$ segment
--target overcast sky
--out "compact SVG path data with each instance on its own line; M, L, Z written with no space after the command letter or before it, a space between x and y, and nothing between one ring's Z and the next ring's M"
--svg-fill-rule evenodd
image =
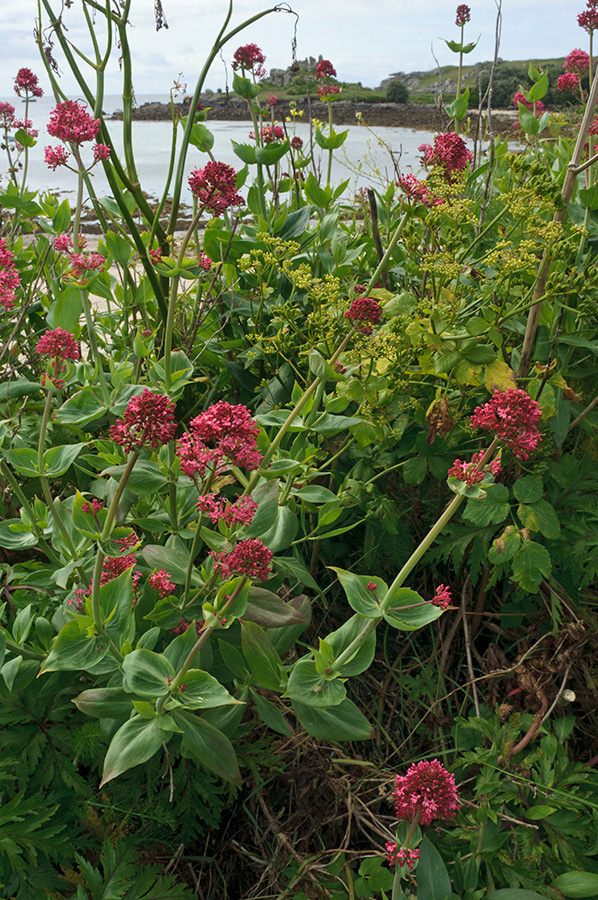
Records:
M359 81L373 88L392 72L433 69L432 47L441 66L456 60L442 39L458 40L454 0L295 0L290 4L299 15L297 30L297 59L321 54L333 62L342 81ZM228 0L161 0L169 28L156 32L153 11L153 0L133 0L130 39L133 59L134 86L137 94L166 94L181 71L191 91L206 55L220 29ZM507 59L534 59L564 56L573 48L588 49L588 36L577 24L576 14L584 9L584 0L504 0L500 57ZM10 96L15 73L24 65L41 74L42 70L33 36L37 0L0 0L0 32L3 38L0 59L0 96ZM267 55L266 68L286 68L291 62L291 44L296 17L282 12L272 13L231 39L223 51L224 62L216 58L205 84L210 89L224 88L233 52L240 45L255 41ZM469 64L493 58L496 0L471 0L471 21L466 28L466 42L480 38L477 48L466 58ZM81 0L74 0L72 8L63 11L69 38L87 48L81 13ZM230 28L269 6L255 0L236 0ZM120 93L120 80L116 60L107 77L107 93ZM66 90L74 89L65 66L63 80ZM62 0L49 0L58 12ZM47 88L45 72L41 83Z

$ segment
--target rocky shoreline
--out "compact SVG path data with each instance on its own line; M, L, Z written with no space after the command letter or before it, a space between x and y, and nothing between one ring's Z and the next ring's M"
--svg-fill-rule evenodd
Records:
M433 105L407 103L399 104L384 102L363 102L338 100L331 105L334 125L354 125L359 119L367 126L399 127L435 132L446 130L450 120L443 110ZM230 97L221 99L205 98L207 121L245 121L250 120L246 102ZM156 121L172 120L171 105L157 102L148 102L132 111L133 120ZM313 99L298 98L294 103L297 110L303 112L302 121L309 121L310 117L328 121L328 107L326 103ZM494 127L498 133L511 135L513 131L513 112L502 110L493 114ZM286 100L279 100L274 108L275 116L279 121L290 114L290 103ZM189 105L183 103L174 105L178 115L185 115ZM474 130L477 111L471 110L470 116ZM122 120L122 111L116 111L111 119Z

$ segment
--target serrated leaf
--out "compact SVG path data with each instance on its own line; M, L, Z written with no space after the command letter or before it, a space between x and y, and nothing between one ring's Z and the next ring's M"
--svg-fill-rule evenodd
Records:
M536 592L542 580L551 574L551 557L545 547L532 541L526 541L513 559L513 578L523 589L532 593Z
M508 515L510 508L508 501L508 490L503 484L493 484L486 487L486 497L482 499L469 499L463 513L463 518L472 523L479 526L484 526L501 523Z

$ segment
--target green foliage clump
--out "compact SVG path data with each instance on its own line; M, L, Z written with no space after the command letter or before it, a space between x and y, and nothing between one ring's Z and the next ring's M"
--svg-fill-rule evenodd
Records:
M409 98L409 91L405 83L398 79L394 79L388 86L386 90L386 98L388 102L403 104L408 102Z

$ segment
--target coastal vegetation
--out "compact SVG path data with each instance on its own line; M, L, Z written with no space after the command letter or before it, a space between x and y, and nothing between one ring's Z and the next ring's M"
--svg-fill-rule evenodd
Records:
M231 23L232 3L182 111L173 90L171 150L161 198L150 206L137 170L133 139L133 63L128 45L132 1L80 0L90 47L74 46L68 29L72 5L39 0L40 75L21 67L13 84L24 114L1 102L0 285L0 889L6 900L221 900L552 900L598 896L597 611L598 603L598 205L596 137L598 88L591 43L598 24L598 1L590 0L577 18L589 49L572 48L564 58L556 89L572 98L567 115L544 108L552 82L543 67L529 63L510 102L516 112L515 145L493 132L493 116L470 122L465 36L476 9L458 5L454 97L442 109L448 126L420 148L420 171L405 171L390 153L391 178L350 198L330 173L348 133L335 127L333 107L346 95L332 60L318 59L310 85L326 114L311 121L309 141L297 135L298 104L279 115L282 91L264 91L265 55ZM220 54L230 63L232 88L254 126L246 142L235 143L236 169L215 158L207 111L199 104L209 67ZM41 139L49 172L69 166L78 183L74 201L28 189L29 151ZM122 63L122 154L117 153L102 113L106 68L113 53ZM37 131L30 102L48 90L56 100L45 137ZM97 245L87 245L80 223L87 204L102 227ZM194 199L191 217L181 229L181 195L187 184ZM292 11L285 4L255 14L245 25ZM101 196L92 177L101 166L111 190ZM60 74L68 70L78 85L67 97Z

